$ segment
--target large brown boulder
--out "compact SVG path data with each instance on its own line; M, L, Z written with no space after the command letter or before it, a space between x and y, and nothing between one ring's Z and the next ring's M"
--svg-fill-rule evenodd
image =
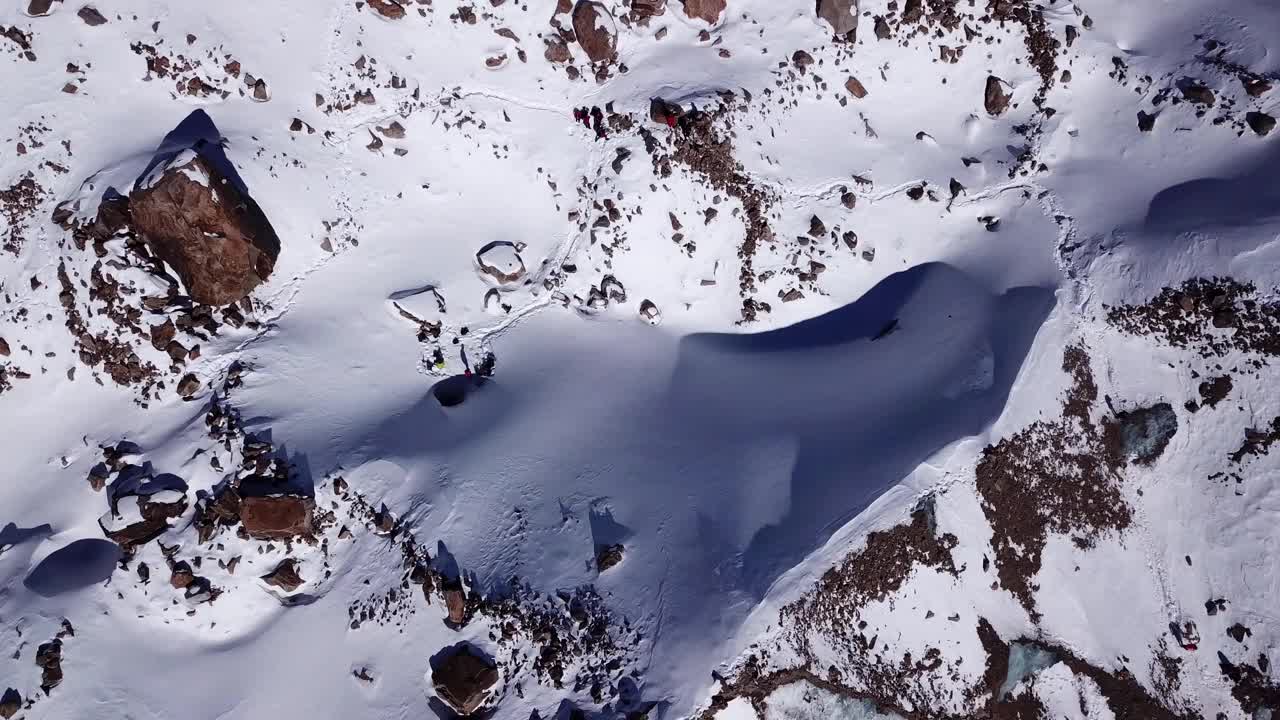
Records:
M604 5L593 0L579 0L573 9L572 16L573 29L579 44L592 62L607 62L614 58L616 47L616 26L613 18Z
M709 24L714 25L719 21L721 15L726 7L726 0L683 0L684 13L691 18L703 20Z
M261 577L264 582L280 589L287 593L292 592L306 582L300 576L296 560L288 558L279 563L273 571Z
M268 278L273 269L279 250L279 239L257 204L203 155L193 150L184 150L167 162L156 166L139 182L129 196L132 221L152 251L176 272L193 300L203 304L221 306L237 302Z
M170 521L182 515L187 506L186 494L175 490L167 490L148 495L131 494L115 498L110 511L99 518L99 525L107 538L128 550L144 544L164 533L170 526Z
M276 539L281 540L312 535L314 500L309 496L287 494L260 496L248 496L241 499L239 511L242 524L246 532L255 539L264 540Z
M1004 113L1010 104L1011 96L1004 91L1003 81L992 75L987 78L984 93L984 105L987 112L993 116L998 116Z
M439 697L459 713L465 716L474 713L487 699L489 690L498 680L498 670L485 658L468 646L463 645L439 663L432 673L432 681Z
M854 0L816 0L816 12L818 16L832 26L835 35L843 36L857 29L858 20L858 3Z

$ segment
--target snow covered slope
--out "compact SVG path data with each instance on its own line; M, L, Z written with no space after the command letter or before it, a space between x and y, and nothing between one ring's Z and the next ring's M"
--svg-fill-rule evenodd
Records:
M1263 0L292 0L273 3L15 0L0 10L0 75L8 102L0 141L0 717L243 718L487 716L501 718L1267 718L1280 707L1278 632L1280 471L1268 451L1280 437L1276 131L1280 9Z

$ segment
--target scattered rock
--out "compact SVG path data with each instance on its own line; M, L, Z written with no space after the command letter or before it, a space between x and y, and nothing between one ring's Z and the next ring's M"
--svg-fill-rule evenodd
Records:
M432 671L432 681L439 697L459 713L465 716L474 713L488 698L488 691L498 680L497 668L490 661L468 646L459 646Z
M0 356L7 357L11 355L11 349L7 341L2 337L0 337Z
M90 26L98 26L108 23L107 18L93 6L87 5L79 10L77 14L80 19Z
M268 584L281 589L287 593L292 592L302 585L304 581L299 574L296 560L288 558L279 563L274 570L260 578Z
M1158 114L1149 114L1143 111L1139 110L1137 114L1137 121L1139 130L1143 132L1149 132L1153 130L1157 115Z
M1259 136L1266 136L1276 127L1276 119L1269 114L1257 111L1251 111L1246 114L1246 121L1252 130Z
M245 530L252 537L259 540L282 540L310 536L313 530L313 519L314 501L311 497L294 494L276 494L243 497L240 502L240 519Z
M856 0L816 0L816 14L831 26L835 35L840 36L845 36L856 30L858 22L858 5Z
M202 304L222 306L238 302L270 276L281 246L275 232L255 201L199 153L187 150L152 170L130 194L129 201L133 222L155 254L177 273L193 300Z
M998 116L1004 113L1010 104L1011 96L1004 91L1003 81L991 74L986 81L984 96L985 109L991 116Z
M867 95L867 91L864 85L855 77L850 76L845 83L846 90L855 97L859 99L863 98Z
M682 0L685 14L690 18L702 20L714 26L718 21L726 6L726 0Z
M616 42L616 29L613 17L602 4L593 0L578 0L572 11L572 20L574 32L580 45L592 62L607 62L612 60L615 54Z

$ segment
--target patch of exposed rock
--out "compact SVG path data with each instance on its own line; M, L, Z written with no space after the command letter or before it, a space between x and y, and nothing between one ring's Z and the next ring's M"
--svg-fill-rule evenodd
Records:
M481 272L501 284L508 284L517 282L525 276L526 270L524 263L515 245L505 241L494 241L485 245L476 255L476 260Z
M714 26L719 20L726 7L726 0L682 0L685 14L690 18L702 20Z
M288 558L279 563L272 571L260 578L269 585L276 587L287 593L294 591L305 582L298 572L298 566L296 560Z
M984 95L984 105L987 113L993 116L1002 115L1008 108L1012 96L1004 91L1004 82L992 74L986 80Z
M0 718L7 720L13 717L22 708L22 697L16 689L12 688L8 688L0 698Z
M260 540L282 540L310 536L313 531L313 513L315 504L313 498L303 495L282 493L269 495L250 495L241 498L239 512L241 522L245 530L252 538Z
M238 302L270 276L280 249L279 239L257 203L201 153L187 149L150 171L129 194L129 205L134 226L142 235L151 251L175 271L193 300L201 304L223 306Z
M607 62L613 59L616 49L616 28L614 19L605 6L594 0L578 0L572 11L572 21L574 32L579 44L592 62Z
M492 662L468 645L459 645L452 649L432 671L432 681L438 696L461 715L470 715L480 708L488 698L490 690L498 681L498 670Z
M854 0L816 0L816 14L831 26L835 35L840 36L846 36L855 31L858 23L858 3Z
M168 529L172 520L180 516L187 507L186 494L176 490L163 490L148 494L130 494L112 498L110 510L99 518L99 524L106 537L121 546L127 552L156 538Z

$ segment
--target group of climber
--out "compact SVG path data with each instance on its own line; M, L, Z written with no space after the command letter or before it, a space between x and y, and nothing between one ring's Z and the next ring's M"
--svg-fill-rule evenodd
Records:
M573 109L575 122L580 122L589 129L594 129L597 140L604 139L607 134L603 113L599 106L594 106L590 108L585 107Z
M653 122L663 124L672 129L682 128L686 123L690 122L700 114L696 107L688 111L684 110L679 104L668 102L660 98L652 98L650 106L650 117ZM573 118L576 123L580 123L586 128L594 130L597 140L607 138L607 130L604 113L599 106L584 107L573 109Z

